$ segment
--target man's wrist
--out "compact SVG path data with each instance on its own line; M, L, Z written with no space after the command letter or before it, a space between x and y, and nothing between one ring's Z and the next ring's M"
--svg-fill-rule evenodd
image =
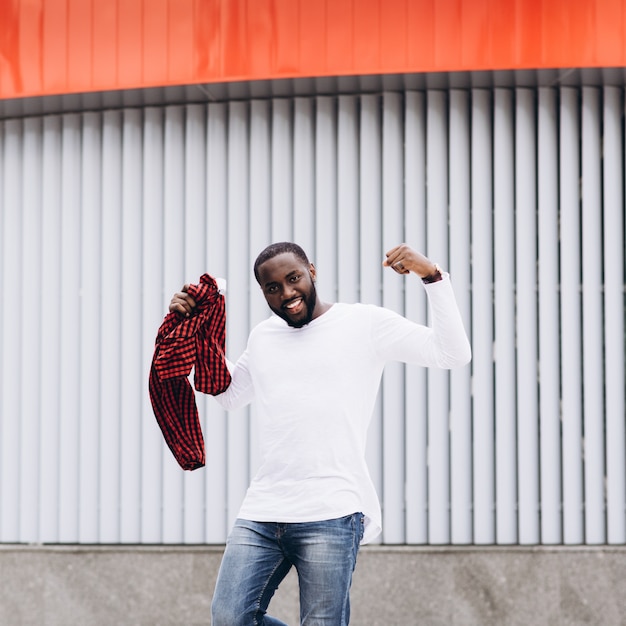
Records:
M429 284L440 281L443 277L443 273L441 269L437 263L433 264L434 269L429 275L421 277L424 284Z

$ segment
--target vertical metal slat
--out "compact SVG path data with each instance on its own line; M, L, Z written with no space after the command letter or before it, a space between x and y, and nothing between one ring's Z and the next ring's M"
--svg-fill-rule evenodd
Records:
M382 297L382 216L381 175L382 162L381 145L381 98L378 94L361 96L359 126L359 213L360 230L359 234L360 300L365 303L381 305ZM383 467L382 442L382 402L379 394L372 416L366 450L366 459L371 476L378 493L382 493Z
M228 215L227 150L228 106L224 103L212 103L207 106L206 133L206 248L205 255L206 269L214 276L227 277L228 251ZM206 461L205 501L204 520L206 542L211 543L224 542L228 528L227 489L227 458L228 416L226 411L209 397L203 404L206 412L204 424ZM241 345L231 346L231 338L227 333L226 346L226 354L231 360L239 356L234 352ZM230 289L226 289L227 325L229 314Z
M143 293L142 344L142 361L147 369L152 357L156 333L163 319L166 296L163 291L164 190L163 185L164 159L164 119L163 110L158 108L147 108L144 113L143 151L144 159L143 191L144 205L144 214L142 238L143 257L142 288ZM163 542L162 497L162 469L165 453L162 436L156 423L149 399L145 393L142 409L141 450L141 514L141 539L143 543L159 543Z
M2 473L0 483L0 493L2 497L2 506L0 510L0 528L3 540L9 542L19 542L21 538L20 501L21 497L20 470L20 422L13 417L22 414L21 382L23 357L22 335L22 316L13 315L5 309L2 318L2 328L1 332L3 347L0 357L2 361L3 388L0 400L1 437L0 442L1 450L0 465ZM23 126L21 121L11 120L4 124L4 167L2 195L3 213L3 239L1 248L2 260L2 285L6 293L20 293L23 282L21 250L20 244L23 236L22 210L16 211L11 207L22 207L23 147Z
M79 433L80 437L79 460L79 543L97 543L100 539L98 508L100 494L99 473L100 453L99 435L101 415L99 410L102 391L100 387L101 365L99 356L102 324L101 275L102 246L101 241L102 217L102 118L100 113L87 113L83 116L82 153L82 165L80 261L81 268L80 285L80 375L78 388L80 412Z
M41 268L41 251L43 235L41 227L43 210L43 199L41 186L32 184L32 180L42 180L42 118L25 119L23 128L22 215L21 267L23 282L17 293L22 294L21 325L21 347L22 353L20 379L21 406L19 447L20 513L20 541L25 542L36 540L39 527L39 502L40 486L39 475L41 440L41 386L38 368L33 368L33 364L40 362L41 320L44 310L39 306L37 290L22 287L33 280L38 280Z
M145 394L145 380L147 375L142 358L141 306L125 306L125 304L136 300L144 269L142 261L143 185L143 113L139 110L127 110L123 112L121 168L124 173L122 183L122 225L121 264L123 269L121 277L121 336L122 356L120 366L120 477L120 531L119 541L123 543L141 543L141 414L142 400Z
M52 543L59 541L60 467L60 389L63 373L59 366L61 347L60 337L61 323L61 305L59 295L61 291L61 233L62 185L61 116L49 116L43 120L42 173L42 203L45 208L41 215L41 301L46 303L46 310L41 319L41 357L39 365L39 375L41 394L39 439L46 444L41 446L39 474L40 491L39 498L38 527L35 540Z
M473 442L474 544L490 544L495 542L495 446L493 436L494 429L493 330L493 247L491 117L490 92L476 89L472 91L472 130L471 143L472 179L472 328L471 332L473 352L472 366L473 406Z
M578 544L584 542L584 521L582 442L582 334L581 308L580 189L579 179L580 137L578 94L577 89L561 88L560 93L559 122L560 234L560 265L562 269L560 279L561 295L559 324L562 336L560 381L561 387L562 432L561 439L562 463L563 533L561 540L554 527L549 537L552 543ZM551 506L542 492L542 521L543 510Z
M561 514L559 504L561 497L560 446L559 352L558 287L558 206L557 114L555 92L548 88L541 88L539 93L538 138L538 259L539 281L538 287L539 333L540 407L540 449L542 520L542 543L552 544L561 542Z
M405 367L406 439L405 447L406 463L406 542L416 544L428 544L428 451L427 374L424 368L409 364ZM426 98L424 93L410 92L405 95L405 229L407 243L424 254L427 248L426 233ZM405 311L407 318L423 324L427 321L427 297L419 280L406 280L405 285Z
M405 476L403 442L405 437L404 376L402 363L389 363L384 371L382 385L382 403L383 489L381 494L383 501L383 535L385 543L399 544L405 542L404 511L404 486ZM404 167L402 144L402 100L399 94L385 92L383 96L382 177L382 234L383 246L386 251L404 240L403 207L404 203L402 185ZM383 273L383 305L399 312L403 310L403 281L412 277L405 277L388 271Z
M515 285L514 194L514 132L513 99L511 90L496 89L494 97L494 255L497 261L494 265L495 318L495 365L496 465L495 473L496 485L496 543L501 544L517 543L517 499L516 408L515 333L514 325L515 317L514 289Z
M433 369L428 371L428 456L429 476L428 480L429 496L429 544L444 544L450 542L450 453L449 430L449 375L447 371ZM439 91L430 91L427 96L427 182L426 211L427 257L448 266L448 117L446 93Z
M624 343L616 338L624 338L624 197L622 183L624 170L623 153L624 136L621 132L622 102L621 89L613 87L604 87L603 168L603 196L604 306L605 350L606 440L607 540L609 544L623 544L626 540L626 440L624 417L626 413L624 390Z
M602 213L598 209L602 204L600 113L600 93L597 88L583 87L582 92L582 227L581 232L582 236L583 376L585 514L585 542L591 544L605 543L606 535L604 477L605 454L604 443L604 409L603 353L602 242Z
M515 226L516 304L515 319L516 323L517 375L516 385L517 391L517 449L518 519L519 544L535 544L540 542L539 509L540 505L539 484L539 424L538 403L537 272L537 195L536 165L537 134L534 90L519 88L516 92L516 148L515 193L516 213Z
M120 429L121 395L120 391L121 349L121 310L124 305L120 298L122 267L121 262L122 240L122 178L121 171L122 151L121 112L109 111L103 114L102 145L102 203L101 236L102 240L101 293L102 302L107 304L107 314L102 316L99 352L101 373L99 383L101 389L99 410L102 417L99 428L99 501L99 540L104 543L115 543L120 541L120 485L122 477L120 471Z

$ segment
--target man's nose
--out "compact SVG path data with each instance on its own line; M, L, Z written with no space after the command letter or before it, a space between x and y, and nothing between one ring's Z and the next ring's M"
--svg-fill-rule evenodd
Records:
M282 299L285 300L291 299L295 293L294 286L289 283L288 283L283 286L282 291Z

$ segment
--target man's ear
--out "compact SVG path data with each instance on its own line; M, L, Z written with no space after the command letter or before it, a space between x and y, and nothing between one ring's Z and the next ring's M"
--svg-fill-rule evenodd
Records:
M311 263L310 266L309 271L311 278L313 282L316 282L316 269L314 265L314 264Z

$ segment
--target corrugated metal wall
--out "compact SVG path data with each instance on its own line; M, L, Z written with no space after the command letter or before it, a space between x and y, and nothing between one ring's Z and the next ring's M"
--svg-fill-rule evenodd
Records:
M325 299L379 303L427 322L426 302L418 279L402 279L380 267L385 249L405 240L450 270L475 354L471 366L450 373L393 365L387 369L372 426L367 458L383 502L385 544L597 544L626 542L626 460L624 390L624 107L621 87L435 91L267 100L80 113L0 122L0 456L0 542L138 543L223 543L256 463L254 410L226 414L209 398L199 398L207 447L207 468L184 474L164 445L148 400L147 377L155 335L173 292L205 271L228 278L228 354L235 359L244 348L249 328L268 313L250 270L255 256L269 241L292 239L302 244L318 267L319 288Z

